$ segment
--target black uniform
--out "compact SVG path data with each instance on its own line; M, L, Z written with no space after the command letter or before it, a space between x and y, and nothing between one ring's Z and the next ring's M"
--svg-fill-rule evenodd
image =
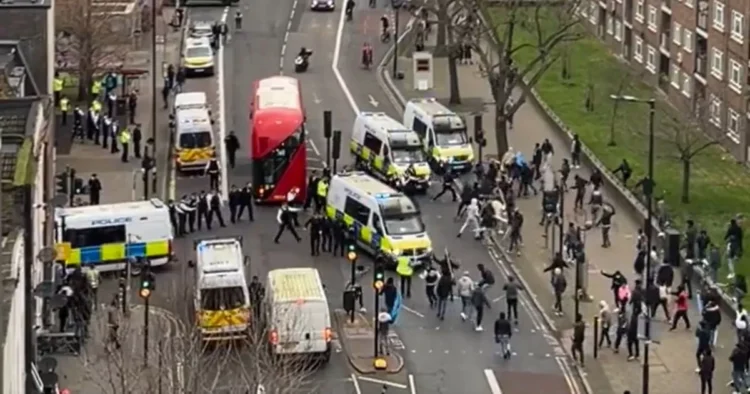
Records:
M88 181L89 194L90 204L92 205L96 205L100 204L100 195L102 188L101 182L99 180L94 173Z
M253 209L252 202L253 197L252 194L252 189L250 185L249 185L240 190L240 203L238 213L236 220L240 221L245 209L247 209L248 213L248 217L250 221L254 221Z
M195 208L191 207L191 200L185 195L181 199L179 204L175 207L178 218L178 228L177 232L180 236L184 235L188 232L186 229L186 221L190 215L194 215ZM190 227L190 233L193 230L192 225Z
M238 209L241 205L242 197L242 191L233 186L229 193L229 199L228 203L230 211L230 223L236 223Z
M313 216L305 223L304 227L308 229L310 234L310 241L311 255L316 256L320 255L321 240L324 230L325 225L323 217L317 216Z
M446 170L443 176L443 185L442 190L433 198L433 202L434 201L441 197L446 191L450 191L452 198L453 202L457 202L457 195L454 189L453 185L455 177L454 176L450 169L446 169Z
M333 223L330 219L326 217L322 217L322 240L321 247L324 252L332 252L332 238Z
M188 209L187 214L187 221L189 225L189 232L194 232L195 228L197 213L198 201L198 197L194 192L190 197L186 199L186 204Z
M132 137L134 154L136 158L141 158L141 150L142 132L140 126L135 126L133 130Z
M236 150L240 149L240 145L239 141L234 133L230 131L230 134L225 138L225 142L228 162L231 168L234 169L236 161Z
M213 157L206 166L205 170L205 174L209 176L209 189L215 190L219 189L219 165L218 161Z
M277 221L279 224L279 228L274 240L275 243L279 243L279 239L285 229L288 229L299 243L302 240L298 235L293 225L291 213L288 206L284 205L279 210L277 216Z
M576 175L574 179L574 185L572 188L576 190L576 194L574 204L574 209L583 209L583 201L585 196L587 181L580 176Z
M214 214L218 220L221 227L226 227L223 218L221 211L221 199L218 193L210 194L210 197L208 201L209 207L207 218L207 226L210 231L213 220Z
M180 229L179 225L178 214L177 208L173 200L169 200L168 205L170 220L173 230L174 234L181 235L179 229Z
M315 174L308 176L307 187L307 192L304 207L305 210L309 209L317 193L317 185L319 178Z
M197 228L199 232L202 228L202 224L204 220L207 226L210 231L209 208L209 204L208 197L203 190L197 197Z
M345 248L346 236L346 230L344 226L341 222L332 222L331 229L331 234L333 242L332 251L333 255L343 257Z

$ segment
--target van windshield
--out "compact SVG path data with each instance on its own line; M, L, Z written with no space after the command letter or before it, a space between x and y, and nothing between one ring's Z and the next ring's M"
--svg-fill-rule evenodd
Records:
M411 147L404 147L396 149L394 148L392 151L393 160L394 164L403 164L420 163L425 161L425 159L421 146L415 146Z
M181 133L179 136L178 147L184 149L197 149L210 147L212 143L212 137L210 132L206 131L196 132Z
M209 47L203 46L195 46L197 47L192 47L187 49L186 54L186 58L208 57L212 56L212 51Z
M439 125L435 125L435 132L438 146L457 145L464 145L468 143L468 138L467 133L465 127L459 128L452 128L446 125L447 126L440 127Z
M243 287L235 286L237 287L211 288L201 290L201 309L209 311L216 311L236 309L244 306L246 301Z
M405 214L389 216L384 216L383 220L384 222L386 234L398 236L401 235L407 235L423 233L426 229L419 213L413 213L411 214Z

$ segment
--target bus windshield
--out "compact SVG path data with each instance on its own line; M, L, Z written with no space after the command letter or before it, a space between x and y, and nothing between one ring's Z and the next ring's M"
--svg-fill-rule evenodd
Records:
M398 236L422 233L426 230L419 213L412 213L410 214L405 214L389 216L384 216L383 220L385 227L385 232L389 235L393 235Z
M212 137L210 132L206 131L199 132L191 132L183 133L179 134L178 147L184 149L197 149L210 147L212 144Z
M420 146L397 148L394 148L392 151L393 160L394 164L405 164L420 163L425 161L424 154Z
M201 309L208 311L218 311L236 309L245 306L246 301L244 291L242 287L237 286L235 287L211 288L201 290Z
M455 145L464 145L468 143L468 138L466 128L462 127L455 128L447 124L435 124L434 130L435 132L438 146Z

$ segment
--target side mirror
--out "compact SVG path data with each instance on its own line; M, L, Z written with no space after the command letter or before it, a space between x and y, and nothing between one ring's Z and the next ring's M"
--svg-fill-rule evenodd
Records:
M244 260L243 263L244 265L248 265L249 264L251 259L250 258L249 256L244 256Z
M191 268L194 268L195 266L195 262L193 260L189 260L188 262L188 266Z

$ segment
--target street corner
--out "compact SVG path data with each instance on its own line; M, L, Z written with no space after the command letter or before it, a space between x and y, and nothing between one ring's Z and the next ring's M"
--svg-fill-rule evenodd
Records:
M343 310L335 309L334 316L336 334L342 348L348 359L350 364L358 373L366 375L388 375L401 373L405 364L403 356L389 348L386 354L375 357L375 343L376 339L373 325L363 313L355 313L353 318Z

